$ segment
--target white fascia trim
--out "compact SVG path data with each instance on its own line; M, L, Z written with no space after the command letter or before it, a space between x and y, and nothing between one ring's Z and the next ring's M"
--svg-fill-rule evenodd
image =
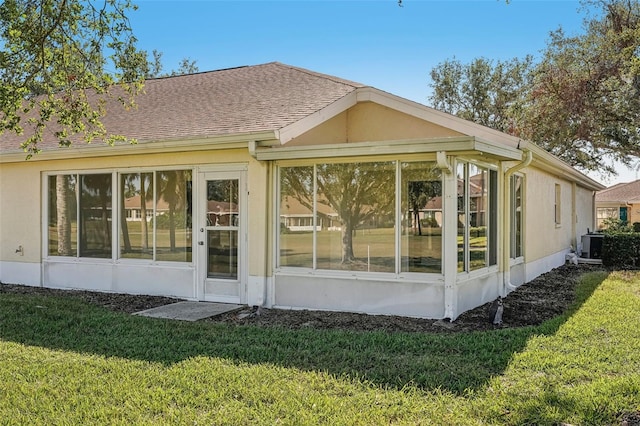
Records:
M276 138L279 139L280 143L284 144L332 118L352 107L357 103L357 98L356 91L353 91L324 108L309 115L302 119L282 128L275 132Z
M307 146L258 149L256 153L256 158L261 161L277 160L328 158L355 156L366 156L429 153L433 153L444 150L448 155L457 153L471 155L481 153L493 155L502 159L519 160L523 157L520 150L480 141L473 137L463 136L461 137L451 137L427 139L419 139L331 144Z
M247 148L249 143L257 142L261 145L271 145L278 144L274 131L268 131L211 137L185 138L141 142L134 144L119 144L112 146L105 144L101 146L79 142L68 148L62 148L49 151L43 151L27 161L41 161L127 155L159 153L180 151L181 152L217 149ZM3 153L0 157L0 163L12 163L26 161L26 153L20 152Z
M542 170L566 179L590 190L597 191L607 188L605 186L585 175L579 171L543 149L533 144L529 144L529 148L534 155L532 165Z

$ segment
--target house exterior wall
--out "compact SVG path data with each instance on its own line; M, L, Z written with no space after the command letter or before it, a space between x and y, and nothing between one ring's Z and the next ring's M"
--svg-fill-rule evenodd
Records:
M640 205L639 203L635 203L627 206L628 208L628 220L629 224L638 223L640 223Z
M456 271L457 244L456 174L444 174L443 237L443 273L418 276L407 274L350 273L331 271L276 270L278 223L277 212L277 164L271 161L257 161L246 148L159 153L0 164L0 204L14 207L0 212L0 281L55 287L165 295L200 300L203 294L197 267L199 227L194 218L192 246L194 253L190 263L161 264L103 259L66 259L46 256L43 246L43 216L46 199L46 174L58 172L159 170L166 167L192 169L195 186L199 171L212 171L237 165L246 170L248 219L247 224L246 277L241 297L242 303L283 308L331 310L437 318L454 318L461 313L493 299L504 291L503 267L499 263L482 269L462 273ZM530 166L521 171L524 176L524 257L514 264L510 260L511 284L519 285L563 263L570 246L593 225L593 192L540 168ZM367 130L367 123L388 123L399 128L387 133L381 128L377 130L387 137L411 137L423 131L437 138L445 135L438 126L416 124L405 115L366 103L346 112L302 136L299 141L311 138L317 142L338 141L339 135L356 135L364 140L375 135ZM401 158L411 161L435 161L435 154L400 154L381 157L385 161ZM339 158L339 162L379 161L376 156ZM501 171L500 162L487 159L486 166ZM556 223L556 193L560 202L559 223ZM502 231L499 225L497 241L503 241ZM506 211L498 211L498 221L505 217ZM500 183L496 196L504 197ZM194 209L202 208L201 202L194 201ZM457 156L450 156L448 160L455 164ZM469 162L470 157L460 156L460 160ZM454 224L454 229L445 230L449 224Z
M396 140L426 138L451 137L462 136L462 134L446 128L411 116L371 102L364 102L358 104L334 117L317 127L288 142L286 146L303 146L350 142L348 143L388 140Z
M0 229L0 282L11 282L32 285L39 285L41 281L40 263L41 245L40 233L41 197L39 170L38 166L34 164L2 164L0 168ZM17 250L22 246L22 252Z
M18 163L0 163L0 205L13 207L1 209L0 220L0 282L132 293L158 294L193 299L198 298L199 292L196 276L195 260L198 234L197 224L194 223L193 260L189 263L182 262L164 263L160 265L145 261L127 261L103 259L48 257L43 249L43 218L46 193L44 176L53 172L85 172L104 171L135 172L142 169L157 170L169 167L194 170L194 185L200 169L215 170L216 166L242 165L247 171L247 186L254 189L248 197L247 210L250 216L247 232L247 258L253 260L247 264L250 286L248 284L242 299L246 303L259 304L263 301L268 279L269 270L266 266L269 259L265 225L269 220L267 207L270 192L268 175L269 165L260 163L249 155L247 149L230 149L193 152L125 155L79 159L42 161L36 160ZM195 200L196 195L194 191L194 210L203 205ZM15 252L20 245L23 253ZM247 300L250 295L255 300Z
M568 249L573 238L572 233L572 187L571 183L535 168L527 168L526 173L526 189L525 193L526 213L525 225L526 229L525 253L526 261L531 262L541 259L552 253L560 252ZM555 223L555 209L556 185L560 186L561 195L560 218L560 224Z
M569 251L571 247L577 248L580 236L587 233L587 229L593 230L594 222L593 191L578 186L567 180L534 167L530 167L525 170L526 199L525 226L526 237L525 242L525 282L529 281L549 270L565 263L565 256ZM555 222L556 184L560 190L560 223Z
M614 208L618 210L618 217L620 213L620 208L627 208L627 220L628 224L632 225L635 223L640 223L640 203L629 203L629 204L622 202L612 202L596 201L596 208Z

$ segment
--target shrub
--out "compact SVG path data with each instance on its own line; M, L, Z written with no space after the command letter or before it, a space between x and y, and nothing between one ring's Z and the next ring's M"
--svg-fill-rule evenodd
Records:
M607 267L627 269L632 268L637 268L640 264L640 233L618 233L614 234L605 234L603 241L602 252L602 257L603 265Z
M627 233L634 232L634 230L627 222L622 220L618 218L608 218L603 221L603 228L602 232L606 234Z

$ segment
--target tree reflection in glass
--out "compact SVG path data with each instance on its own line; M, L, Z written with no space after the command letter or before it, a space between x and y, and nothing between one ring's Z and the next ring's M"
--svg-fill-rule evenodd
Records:
M112 174L89 174L80 176L80 253L80 257L111 258L112 252L111 240L112 178Z
M442 269L442 190L441 172L433 162L402 163L402 193L401 205L403 229L401 240L402 271L407 272L440 273Z
M76 198L77 180L75 175L55 175L48 178L49 183L48 187L49 193L49 216L48 220L49 228L48 253L51 256L77 256L77 203Z

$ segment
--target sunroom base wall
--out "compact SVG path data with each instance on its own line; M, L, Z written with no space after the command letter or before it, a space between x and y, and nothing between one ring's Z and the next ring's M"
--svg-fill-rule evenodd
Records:
M494 300L498 297L500 290L500 279L502 275L496 270L488 273L488 274L470 277L464 281L459 278L457 296L458 294L458 316L466 311L474 308L490 301Z
M286 308L337 311L385 315L396 315L420 318L444 318L444 283L440 282L429 283L425 282L387 281L362 278L322 277L280 273L274 277L273 306L277 308Z
M43 286L52 288L77 289L96 291L164 296L188 299L195 299L194 282L195 270L191 267L180 267L149 265L132 265L92 262L56 262L44 262Z

